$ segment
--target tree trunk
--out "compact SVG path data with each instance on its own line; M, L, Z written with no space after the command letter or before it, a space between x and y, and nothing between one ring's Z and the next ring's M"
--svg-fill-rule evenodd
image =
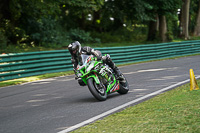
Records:
M160 37L162 42L166 42L167 40L167 35L166 37L167 29L166 17L162 15L160 15L159 18L159 37Z
M91 28L92 28L99 32L102 32L102 28L101 28L100 24L97 23L97 20L100 20L100 10L98 11L94 11L93 14L92 24Z
M180 17L179 21L180 19L180 23L179 27L180 31L179 35L182 39L183 37L183 31L184 19L183 20L184 16L184 13L185 15L183 8L184 10L184 5L183 3L181 9L180 13ZM184 3L184 0L181 1Z
M182 35L185 40L188 40L189 38L189 28L188 30L189 24L189 12L190 0L183 0L184 3L182 7L182 17L181 15L182 23L181 21L182 25Z
M200 36L200 0L199 1L199 6L198 13L196 21L196 25L194 31L194 35L196 36Z
M148 32L148 36L147 41L152 41L156 39L156 34L159 29L158 27L159 25L159 20L157 15L156 17L156 21L150 21L149 23L149 27L147 28L149 28Z
M83 12L81 16L78 20L77 18L78 21L76 22L80 24L79 25L80 29L85 30L86 25L85 20L86 22L86 18L84 13Z

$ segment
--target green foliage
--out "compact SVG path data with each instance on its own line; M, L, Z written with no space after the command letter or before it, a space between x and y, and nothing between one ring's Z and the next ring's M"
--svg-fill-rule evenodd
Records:
M114 0L116 1L109 1L105 3L106 14L107 13L111 15L115 18L118 18L122 20L126 17L126 21L130 20L131 21L136 20L145 21L143 20L148 20L150 19L146 12L146 10L152 9L152 7L149 3L144 0L122 0L124 1L118 0Z
M77 41L76 40L85 43L83 42L88 42L92 41L92 37L91 37L89 32L85 32L84 30L76 29L71 29L69 32L69 36L73 41Z
M79 28L84 29L88 28L86 26L88 14L92 14L92 13L97 11L100 10L100 9L104 3L104 0L72 0L68 0L66 1L62 1L61 4L62 5L61 9L62 11L60 15L61 15L62 19L61 21L63 26L67 28L66 29L75 29Z
M6 36L5 36L3 31L0 29L0 49L5 49L7 45L7 40Z
M146 0L152 5L152 9L154 16L155 14L155 12L159 14L160 15L176 15L177 11L177 9L180 9L182 5L182 0L166 0L168 1L164 0L155 0L157 1L153 0Z
M167 39L168 41L172 41L174 38L173 33L171 32L167 32L166 35L167 35Z
M109 32L97 33L99 32L92 32L92 36L98 38L100 38L102 43L113 42L133 42L144 41L146 39L146 35L147 31L146 27L132 27L131 31L126 28L121 28L117 30Z
M149 21L155 20L156 15L165 15L167 19L168 37L170 40L177 37L179 33L177 9L181 8L182 4L182 0L131 0L80 0L8 0L2 0L0 4L0 35L1 47L9 46L11 44L21 47L29 46L30 47L38 46L53 47L60 47L73 40L78 40L83 43L118 42L131 42L145 39L147 35L148 26L142 27L138 27L134 25L147 25ZM197 0L191 1L190 14L190 32L195 28L197 12L198 9ZM123 25L127 25L126 29Z
M174 16L168 15L167 16L168 20L167 18L167 30L168 28L167 36L169 41L171 41L175 38L177 38L180 32L180 29L178 25L178 18Z
M195 25L196 27L196 22L197 16L198 8L200 8L200 7L198 7L199 0L191 0L190 5L190 25L189 26L190 32L193 32L194 30Z
M60 26L57 15L58 14L60 13L59 3L58 2L46 1L37 1L39 2L31 1L26 1L22 3L20 3L23 7L23 16L25 16L25 18L23 17L19 18L22 23L21 28L25 29L26 33L29 35L28 42L28 43L36 45L43 45L52 43L53 44L60 44L62 40L63 42L62 35L62 28L58 27ZM26 4L30 5L31 6L26 6ZM30 11L31 8L31 13Z
M1 22L0 20L0 24L5 31L5 35L8 39L7 43L11 43L13 44L20 45L20 43L30 43L35 42L36 44L49 42L54 43L58 43L57 35L56 34L54 28L55 22L52 20L56 20L57 13L59 13L58 3L56 2L43 1L27 0L24 1L20 0L11 0L8 2L9 6L4 0L3 6L6 10L0 12L0 17L2 14L3 18ZM48 19L50 15L52 19ZM60 31L56 31L57 33Z
M50 43L54 44L58 44L62 43L63 39L63 37L61 27L59 27L59 24L53 19L49 17L50 18L42 18L40 21L36 22L35 27L32 27L38 30L34 31L36 32L30 33L30 37L32 41L33 40L36 44L43 44L47 43L46 44Z
M89 42L96 43L101 43L100 39L96 38L92 38L89 32L85 32L84 30L76 29L71 29L68 34L69 37L67 38L69 38L73 41L80 41L82 43L91 43Z
M75 7L79 7L79 9L82 9L82 12L84 8L84 11L89 12L91 12L91 10L96 11L104 4L104 0L83 0L85 1L81 0L69 0L62 3L67 4L70 6ZM81 12L81 10L78 11Z

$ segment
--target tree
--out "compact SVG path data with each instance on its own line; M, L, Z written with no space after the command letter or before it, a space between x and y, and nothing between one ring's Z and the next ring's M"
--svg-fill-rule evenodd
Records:
M186 40L190 39L189 38L189 12L190 4L190 0L183 0L183 4L181 10L181 20L180 24L181 22L181 27L182 31L181 36Z
M62 21L62 25L66 28L68 29L80 27L78 28L82 29L87 29L87 20L88 14L93 14L93 12L97 12L102 6L104 4L104 0L84 0L86 1L80 0L64 0L62 1L61 2L61 6L62 14L61 14L63 18Z
M20 38L18 32L19 34L19 29L15 27L17 26L15 25L18 25L18 22L17 22L21 14L20 15L21 8L19 4L18 5L18 0L2 0L0 4L0 28L3 34L6 36L7 40L6 42L11 42L16 43L19 38Z
M159 30L159 20L158 15L154 15L156 16L154 20L150 20L148 26L148 35L147 39L148 41L152 41L156 39L156 35Z
M148 40L152 40L156 38L155 30L156 31L158 30L157 26L159 26L159 37L162 42L166 41L168 37L167 36L167 31L168 33L167 26L167 20L168 16L175 16L178 8L180 7L181 0L167 0L169 1L163 0L156 0L158 1L151 0L147 0L152 6L153 7L151 11L149 11L151 16L153 16L154 20L155 21L150 21L149 26ZM151 27L152 26L154 27ZM152 32L153 31L155 32Z
M166 32L167 34L167 27L166 16L162 15L160 15L159 18L159 37L160 37L162 42L166 42L167 41L167 37Z
M16 45L20 43L29 43L34 42L37 46L41 42L42 44L42 41L51 42L56 40L56 29L57 24L55 23L57 20L60 9L59 6L59 2L58 2L51 0L19 0L2 0L2 2L0 5L0 17L0 25L2 30L6 36L8 40L7 42Z
M198 11L196 21L196 25L194 31L194 35L196 36L200 36L200 0L199 0L198 7Z
M110 31L119 29L123 27L123 23L124 24L132 26L132 24L136 24L144 22L145 20L149 20L151 18L146 14L147 10L151 8L150 4L149 4L144 0L107 0L104 4L100 11L100 15L101 29L103 29L105 31ZM111 17L111 21L110 19Z

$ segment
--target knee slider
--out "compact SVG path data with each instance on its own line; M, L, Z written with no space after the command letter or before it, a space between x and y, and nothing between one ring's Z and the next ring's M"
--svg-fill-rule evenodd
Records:
M111 59L109 54L104 55L106 56L102 56L102 60L105 62L110 62Z
M72 64L76 63L75 62L75 59L71 59Z
M112 59L111 59L109 54L107 54L106 57L106 61L108 62L112 62Z

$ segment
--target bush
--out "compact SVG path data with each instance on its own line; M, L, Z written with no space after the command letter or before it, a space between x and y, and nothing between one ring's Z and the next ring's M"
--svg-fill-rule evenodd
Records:
M0 49L6 49L7 43L7 39L2 30L0 30Z
M89 32L85 32L84 30L76 29L71 29L68 34L68 38L69 38L73 41L78 41L82 43L92 43L90 42L95 43L100 43L101 41L101 40L97 38L93 38L91 37Z
M92 37L90 37L90 33L88 32L83 31L85 30L76 29L72 29L69 31L69 35L70 39L74 40L73 41L88 42L92 41Z
M102 32L104 33L94 32L92 33L92 37L100 38L102 43L118 42L119 43L123 42L127 42L144 41L146 38L146 32L147 32L146 28L136 28L132 30L134 31L127 30L126 28L122 28L115 31L111 32Z
M38 22L34 20L29 20L31 24L30 28L29 29L30 38L30 42L34 42L36 45L45 46L47 44L61 44L65 38L64 37L64 31L62 27L60 26L59 22L54 19L50 17L47 17L43 18L39 21Z
M173 33L171 32L167 32L166 35L167 35L167 39L168 41L172 41L174 38Z

